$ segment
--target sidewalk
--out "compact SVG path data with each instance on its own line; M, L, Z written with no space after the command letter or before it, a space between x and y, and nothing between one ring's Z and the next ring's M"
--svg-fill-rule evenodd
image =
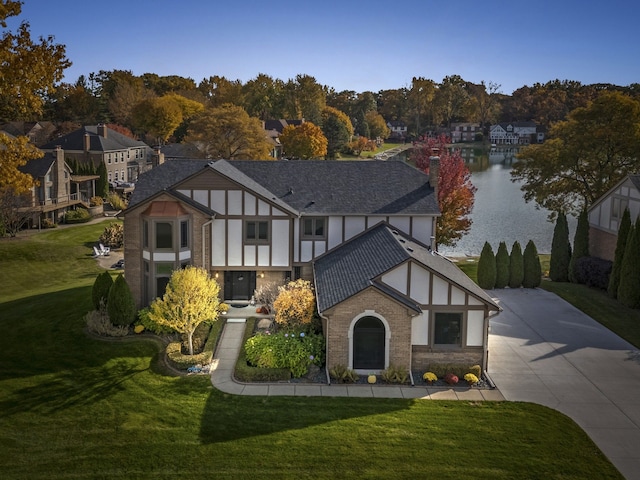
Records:
M247 384L238 382L232 377L245 330L245 318L239 318L237 310L233 312L235 318L228 318L219 344L216 350L211 368L211 381L216 388L225 393L240 395L271 396L311 396L385 398L453 400L481 401L485 400L500 401L505 399L497 389L491 390L471 389L467 387L453 388L445 388L417 387L394 385L301 384L291 383L271 383Z

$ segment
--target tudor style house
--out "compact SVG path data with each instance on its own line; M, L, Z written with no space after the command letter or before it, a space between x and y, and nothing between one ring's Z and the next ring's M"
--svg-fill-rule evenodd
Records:
M432 178L403 162L363 161L230 161L171 160L141 175L124 216L126 279L140 307L162 295L173 270L190 264L204 267L218 280L224 301L249 300L257 286L265 282L301 278L313 280L327 342L328 367L339 363L361 370L378 371L392 364L409 368L436 362L462 360L486 366L488 316L500 308L452 263L438 255L433 244L439 211L436 198L437 159L433 159Z
M503 123L491 125L489 134L491 143L498 145L526 145L534 143L543 143L545 137L544 130L541 126L537 126L535 122L528 121Z
M588 209L589 229L589 250L591 255L604 259L612 261L614 260L619 224L625 209L629 209L631 221L635 222L640 215L640 174L628 175L599 199Z

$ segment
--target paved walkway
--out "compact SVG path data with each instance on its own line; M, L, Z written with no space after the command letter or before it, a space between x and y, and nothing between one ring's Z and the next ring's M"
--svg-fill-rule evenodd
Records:
M538 403L560 411L574 420L591 438L627 479L640 479L640 352L633 346L555 295L540 289L505 289L488 292L499 299L503 312L492 321L489 342L489 374L507 400Z

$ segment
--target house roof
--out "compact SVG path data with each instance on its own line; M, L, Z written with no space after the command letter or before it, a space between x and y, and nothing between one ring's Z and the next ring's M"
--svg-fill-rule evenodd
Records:
M143 142L133 139L107 127L107 135L104 137L98 134L98 125L92 126L85 126L68 134L58 138L42 146L41 150L53 150L57 146L61 146L64 150L75 151L85 151L84 140L85 134L89 134L90 142L90 151L97 152L106 152L134 148L149 147Z
M612 187L605 193L597 199L588 207L587 212L591 212L593 210L598 206L616 190L622 185L628 181L640 192L640 174L629 174L624 177Z
M39 158L30 160L24 165L17 167L22 173L26 173L30 175L35 179L41 178L47 175L55 161L56 161L56 157L55 153L50 152Z
M315 286L318 292L318 308L321 313L367 288L373 286L388 294L392 292L398 300L414 310L421 311L412 299L391 290L376 279L384 273L410 260L417 262L427 269L432 271L474 296L494 310L501 309L492 299L452 262L414 241L385 223L380 223L356 237L321 256L314 263Z
M316 215L338 214L381 215L393 214L398 215L440 215L437 201L427 175L402 162L364 161L316 161L310 160L288 161L235 161L219 160L211 163L201 160L170 160L141 175L130 201L130 206L142 202L160 190L168 189L205 167L210 168L240 184L278 205L285 210L295 214Z

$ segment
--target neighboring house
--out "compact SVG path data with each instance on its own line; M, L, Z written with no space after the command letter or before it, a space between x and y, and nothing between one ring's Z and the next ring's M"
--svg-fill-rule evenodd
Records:
M475 141L475 137L477 133L482 133L482 129L479 123L453 123L451 126L451 139L452 143L467 142L471 142Z
M28 137L30 142L38 147L45 144L54 133L57 127L50 121L29 122L19 121L14 121L0 126L0 130L1 130L14 136L24 136Z
M80 162L93 162L96 166L98 162L103 162L107 169L108 180L111 185L120 182L135 182L139 174L151 168L153 164L153 153L151 148L143 142L130 138L103 125L96 126L85 126L44 145L40 148L45 151L53 151L59 146L65 150L65 159L74 159Z
M390 121L386 123L390 131L390 139L404 139L407 135L407 125L402 121Z
M52 152L48 152L41 158L31 160L18 169L22 172L31 175L37 184L33 188L25 206L35 213L34 224L45 219L53 223L59 223L61 216L68 210L80 205L88 208L90 197L94 195L95 189L95 181L100 177L96 176L74 176L71 170L65 161L65 153L63 149L59 148Z
M526 122L516 122L495 124L490 126L490 140L492 144L523 145L534 143L542 143L544 140L544 130L536 125L535 122L528 121Z
M206 268L221 285L221 294L226 301L249 300L257 287L266 282L302 278L315 281L316 294L328 343L329 364L362 365L346 342L350 334L360 346L370 328L377 340L384 326L384 358L377 356L369 370L380 370L392 363L408 367L449 359L464 359L486 366L486 329L489 312L499 308L454 265L431 250L439 211L435 186L438 169L434 161L431 178L403 162L359 161L234 161L170 160L141 176L124 215L126 278L139 307L162 295L173 270L190 264ZM458 334L445 334L459 328Z
M617 235L619 224L625 209L629 208L632 224L640 215L640 173L627 176L600 198L588 209L589 229L589 255L613 261L617 242Z
M263 121L263 127L266 131L266 135L271 145L271 149L270 156L273 158L278 159L282 158L283 152L283 148L279 138L285 127L290 125L294 126L298 126L304 123L305 119L280 119L278 120L269 120Z

